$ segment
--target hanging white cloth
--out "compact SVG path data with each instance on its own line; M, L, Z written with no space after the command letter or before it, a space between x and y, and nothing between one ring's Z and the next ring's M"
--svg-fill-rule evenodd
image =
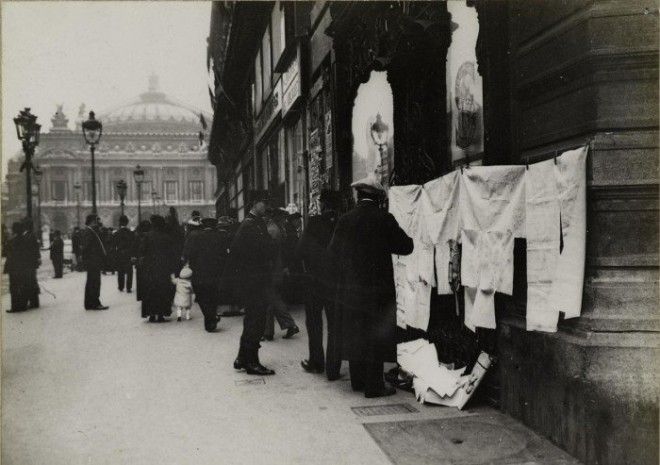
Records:
M449 284L448 266L450 258L450 249L449 242L458 240L459 232L458 226L459 214L458 202L460 185L458 172L455 171L423 185L422 207L426 209L423 214L430 243L435 245L435 266L437 278L437 293L441 295L453 293Z
M586 248L586 162L588 147L564 152L558 159L555 169L561 212L561 220L563 243L563 250L559 256L550 296L551 300L558 310L564 313L565 318L573 318L581 316L581 310L585 268Z
M527 173L526 204L527 262L527 293L526 322L527 330L552 332L556 331L559 313L551 302L550 294L560 250L560 206L555 177L555 165L552 159L530 165Z

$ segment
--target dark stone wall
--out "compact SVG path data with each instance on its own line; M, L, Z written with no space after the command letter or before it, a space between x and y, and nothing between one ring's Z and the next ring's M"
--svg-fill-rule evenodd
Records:
M587 258L582 317L561 323L557 334L525 332L523 318L513 316L524 307L524 291L512 306L518 309L502 322L498 343L500 359L501 407L587 464L658 464L658 382L657 371L660 322L658 303L658 9L657 1L612 1L608 2L547 0L533 3L516 0L509 1L512 162L547 159L559 151L589 142L588 179Z

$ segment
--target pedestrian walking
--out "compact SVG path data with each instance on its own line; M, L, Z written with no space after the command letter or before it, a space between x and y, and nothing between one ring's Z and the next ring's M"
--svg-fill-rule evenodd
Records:
M41 264L41 258L39 241L34 231L33 221L27 217L24 221L24 230L23 234L28 255L31 258L29 262L32 267L28 280L27 286L28 300L27 305L29 309L39 308L40 304L39 293L40 295L40 290L37 278L37 270Z
M192 298L193 288L191 280L193 273L190 267L184 266L179 273L178 279L173 273L171 277L172 282L175 286L175 294L173 304L176 314L178 322L182 321L182 315L185 314L185 319L190 320L190 310L192 306Z
M171 275L178 272L180 257L176 251L176 243L168 232L164 217L157 215L152 215L150 219L152 230L145 235L141 250L144 284L144 293L142 297L146 312L149 317L149 322L162 322L166 321L164 317L171 315L171 310L175 289L171 281Z
M244 315L244 313L236 303L235 294L230 284L226 282L222 278L220 279L219 294L220 316L235 316ZM218 231L224 239L227 246L226 253L228 257L230 251L230 247L237 229L237 225L233 218L227 216L223 216L218 219Z
M335 298L341 321L342 359L348 360L352 387L356 391L364 391L365 397L378 397L395 394L396 389L385 385L383 377L383 364L387 361L396 361L396 348L395 341L396 315L395 290L393 278L392 254L407 255L413 251L413 242L398 225L394 217L379 206L385 194L384 189L374 177L368 177L352 184L357 192L357 206L339 219L329 248L336 266L337 284Z
M183 252L183 258L189 265L192 270L192 285L199 305L204 316L204 326L206 331L211 332L215 331L219 320L218 312L219 298L219 284L226 264L229 244L227 235L221 234L217 228L217 220L213 218L205 218L201 221L202 229L194 234L189 235L186 241Z
M332 191L324 190L320 196L321 214L310 217L297 246L296 254L301 260L306 274L305 311L309 350L309 358L300 362L306 372L321 373L325 371L329 380L338 380L341 363L341 356L337 342L336 321L332 296L331 255L327 249L333 234L337 221L336 206L339 200L338 193ZM328 338L327 355L323 349L323 314L324 310L328 326Z
M279 209L270 210L266 221L267 225L267 231L272 239L273 251L273 261L271 271L271 279L266 284L267 311L266 318L266 324L263 339L272 341L274 337L274 321L276 318L281 330L286 331L284 338L288 339L298 333L299 329L289 312L287 306L282 297L282 291L284 284L284 277L289 274L289 269L284 267L283 256L283 247L286 242L284 227L284 220L286 212Z
M84 306L86 310L106 310L110 307L101 304L100 300L101 278L101 271L105 265L107 252L98 232L99 224L98 218L95 214L91 214L86 217L85 226L82 232L81 244L82 258L87 274L85 289Z
M251 203L251 209L241 224L230 247L230 253L224 275L224 281L229 282L237 297L244 306L246 311L243 323L243 332L241 336L239 352L234 364L234 369L245 369L248 374L263 375L273 375L274 371L264 366L259 362L258 351L260 347L260 341L265 329L267 300L265 290L271 278L273 255L273 245L264 220L268 200L265 195L255 195Z
M122 215L119 220L119 229L113 234L113 249L118 282L118 289L121 293L125 288L127 293L131 293L133 284L133 263L135 262L137 253L137 241L136 234L128 228L129 221L127 216Z
M64 254L64 243L61 237L61 233L59 230L55 230L53 234L53 238L50 245L50 258L52 262L54 270L54 278L58 279L62 278L63 274Z
M30 245L25 235L25 228L23 222L16 222L12 224L12 238L8 240L6 247L6 260L3 272L9 276L9 286L11 301L11 307L6 313L13 313L25 311L28 307L28 298L30 290L31 277L30 276L34 267L34 262L39 258L33 254L33 249Z

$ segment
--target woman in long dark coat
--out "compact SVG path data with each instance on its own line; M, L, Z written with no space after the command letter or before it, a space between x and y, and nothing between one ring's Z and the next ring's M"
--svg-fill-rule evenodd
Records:
M142 294L144 309L149 317L150 322L156 321L160 322L165 321L163 317L171 315L171 307L175 289L171 281L171 275L177 272L180 258L176 251L176 243L168 232L164 217L154 214L151 218L152 230L146 234L141 245L142 267L142 278L144 285L143 294Z
M136 300L142 302L141 308L142 310L142 318L148 317L148 313L147 313L143 298L144 290L144 284L143 259L142 252L143 248L142 245L145 239L146 234L151 230L151 222L145 220L140 222L140 223L136 229L137 252L136 273Z

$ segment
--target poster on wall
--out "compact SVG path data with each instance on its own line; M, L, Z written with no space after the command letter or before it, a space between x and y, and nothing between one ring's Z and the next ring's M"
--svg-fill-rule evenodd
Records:
M450 150L453 162L468 157L472 160L479 157L483 152L484 129L483 122L483 87L482 78L477 69L476 54L476 45L479 29L477 13L475 7L469 7L463 2L447 2L447 8L451 16L452 41L447 56L447 71L446 80L447 108L450 136Z
M393 124L393 98L391 86L387 81L386 72L380 72L372 71L369 81L359 86L354 102L352 120L353 147L352 162L352 181L356 181L367 176L373 176L380 181L386 187L391 169L390 163L392 159L394 129Z
M333 144L332 121L332 113L330 110L325 113L324 120L324 126L325 132L324 136L325 144L325 169L328 174L330 173L334 165L333 160Z
M316 129L309 133L309 178L310 182L309 203L309 215L321 214L318 203L322 186L322 181L320 175L320 164L322 152L320 137L318 129Z

